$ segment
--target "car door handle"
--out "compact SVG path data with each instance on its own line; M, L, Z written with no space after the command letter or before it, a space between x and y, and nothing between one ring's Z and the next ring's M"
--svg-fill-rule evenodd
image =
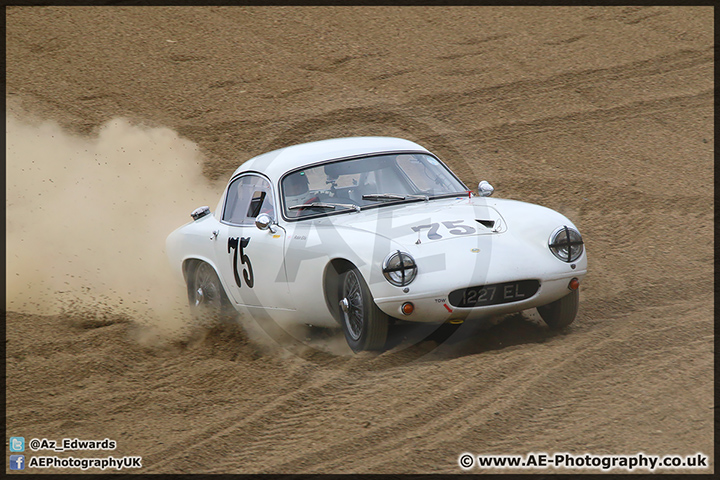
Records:
M216 240L219 233L219 230L216 230L212 231L212 236L209 238L212 240Z

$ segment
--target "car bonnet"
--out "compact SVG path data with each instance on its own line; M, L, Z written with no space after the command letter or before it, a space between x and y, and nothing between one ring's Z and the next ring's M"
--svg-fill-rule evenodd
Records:
M397 205L387 205L374 208L367 208L360 212L327 217L333 225L357 229L382 235L404 245L415 244L431 241L444 241L467 236L500 234L507 230L506 222L498 210L491 206L482 198L457 197L457 198L432 200L427 202L422 201Z

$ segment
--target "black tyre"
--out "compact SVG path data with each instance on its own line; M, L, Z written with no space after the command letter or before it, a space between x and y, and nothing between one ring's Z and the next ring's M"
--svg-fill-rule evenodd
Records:
M200 262L189 270L187 283L189 304L194 318L201 323L230 323L236 319L236 312L232 306L214 269L208 263Z
M561 329L571 324L575 320L579 307L579 290L572 290L569 294L556 301L544 306L537 307L538 312L546 324L552 329Z
M367 286L362 276L357 269L351 269L340 276L340 297L342 324L346 339L353 351L357 352L365 350L382 350L386 343L388 328L388 316L377 307Z

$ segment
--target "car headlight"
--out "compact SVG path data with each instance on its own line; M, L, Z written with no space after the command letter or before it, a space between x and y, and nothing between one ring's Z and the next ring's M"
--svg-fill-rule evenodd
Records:
M549 243L549 247L552 253L559 259L569 263L578 259L581 255L583 251L583 241L579 232L573 228L566 226L562 226L555 230L550 237Z
M417 266L413 257L406 253L399 250L390 254L383 262L383 274L389 283L398 286L405 286L409 284L415 279L417 272Z

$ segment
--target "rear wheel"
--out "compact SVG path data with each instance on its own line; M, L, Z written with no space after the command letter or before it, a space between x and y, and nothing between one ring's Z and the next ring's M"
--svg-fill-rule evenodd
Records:
M340 302L343 328L347 342L354 352L366 350L381 350L385 346L388 329L388 316L377 307L365 282L358 270L354 268L342 274L340 284Z
M537 307L537 311L548 326L552 329L560 329L569 325L575 320L579 307L579 290L572 290L569 294L556 301L544 306Z
M232 322L235 318L235 311L230 302L214 269L208 263L200 262L192 268L188 275L188 298L190 307L195 320L201 322L218 322L227 323Z

